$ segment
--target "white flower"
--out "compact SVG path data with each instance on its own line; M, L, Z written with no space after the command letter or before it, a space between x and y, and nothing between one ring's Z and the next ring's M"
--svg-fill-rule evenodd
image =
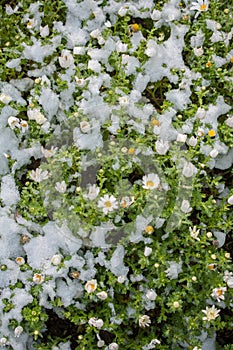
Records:
M44 124L47 120L43 114L42 114L38 108L34 108L36 109L30 109L27 111L27 115L29 119L30 120L34 120L40 125Z
M86 121L82 121L81 123L80 121L80 130L84 133L89 133L91 129L91 127L90 123Z
M133 195L131 198L129 196L125 196L123 197L122 198L120 202L120 206L123 208L127 208L134 202L135 198Z
M64 180L61 182L56 182L55 187L56 190L61 193L65 193L67 188L67 186Z
M209 2L208 0L197 0L194 2L192 2L190 9L190 10L194 10L198 12L196 13L195 18L197 18L200 12L204 12L208 10Z
M103 291L100 292L95 295L100 299L103 300L105 300L108 296L107 292Z
M22 257L17 257L15 260L18 265L21 266L25 264L25 259Z
M180 307L180 303L178 301L174 301L173 306L175 308L179 308Z
M144 175L142 179L143 183L142 187L145 189L149 189L152 190L158 188L159 184L160 184L160 180L157 174L153 173L151 173L147 175Z
M16 117L15 117L12 116L8 118L8 124L12 130L13 129L16 128L14 127L20 128L20 120Z
M4 347L9 344L7 338L3 337L1 338L0 339L0 345Z
M224 273L224 277L223 278L224 282L226 282L229 288L233 288L233 273L228 271L227 269Z
M88 322L89 325L99 329L103 326L103 321L102 319L98 319L94 317L92 317Z
M211 294L211 296L219 302L222 300L226 299L225 298L224 294L227 289L226 287L220 287L218 288L214 288Z
M192 207L190 207L190 202L187 200L183 200L181 204L181 211L185 213L188 213L192 211Z
M188 162L186 161L183 168L182 172L183 176L185 176L187 178L192 177L196 172L196 167L190 162Z
M199 107L196 113L196 118L203 119L204 118L206 114L206 110L204 108L200 107Z
M229 117L229 118L225 120L225 124L230 127L233 128L233 116Z
M220 310L216 309L215 305L212 305L212 307L206 307L206 310L202 310L202 311L206 316L202 318L204 319L202 320L205 320L210 321L216 319L219 315Z
M146 257L150 256L152 252L152 248L147 246L146 245L144 252L144 256Z
M228 204L233 205L233 195L231 195L228 199L228 201L227 199Z
M144 315L140 317L139 320L139 326L143 328L145 327L149 327L151 323L150 317L148 315Z
M119 348L118 344L114 342L114 343L109 344L109 347L108 345L109 350L118 350Z
M197 139L193 136L189 139L188 143L190 146L195 147L197 143Z
M84 78L79 78L76 76L75 75L75 79L77 86L81 88L82 87L85 85L86 81ZM88 124L90 123L83 121L85 122L81 122L80 124L81 126L81 123L85 123Z
M47 25L43 26L45 27L40 26L40 36L44 38L45 37L49 35L49 26Z
M104 24L107 28L111 28L112 24L109 20L104 23Z
M58 60L59 60L59 63L62 68L68 68L74 64L74 59L70 52L68 52L70 51L65 49L61 51L63 52L62 53Z
M33 19L29 19L27 23L27 29L31 29L37 26L37 22L38 23L36 19L32 18Z
M169 142L167 141L165 141L161 139L162 140L157 140L155 144L157 153L160 155L165 155L169 149Z
M122 275L117 278L118 283L122 283L121 284L125 282L126 278L127 277Z
M87 281L87 283L85 285L85 290L89 293L91 293L95 291L97 287L97 280L95 279L94 279Z
M51 259L51 263L56 266L57 266L61 263L62 259L62 255L58 254L55 254Z
M18 326L14 329L14 333L15 337L19 337L22 333L23 331L23 327L22 326Z
M94 185L90 185L88 190L88 194L84 194L84 198L88 198L89 200L93 200L98 196L100 189L100 188L95 185L97 184L92 184Z
M29 129L27 121L23 120L20 121L20 126L23 134L24 133L28 130L28 127Z
M33 282L36 284L42 284L44 280L44 276L42 274L36 273L33 275Z
M97 343L97 345L99 348L104 346L105 344L105 342L103 340L99 339Z
M2 104L7 104L12 101L12 97L4 93L1 93L0 96L0 102L4 103Z
M56 147L55 149L53 145L51 148L52 149L45 149L42 145L41 147L41 151L43 155L45 158L49 158L53 156L56 152L58 148Z
M49 174L47 170L43 171L41 170L43 169L37 168L35 169L37 170L32 170L30 174L30 178L34 181L38 182L39 183L44 180L49 178Z
M123 97L119 97L119 102L120 106L125 107L129 105L129 100L128 96L121 96Z
M180 132L177 136L176 142L177 141L178 142L185 143L187 139L187 135L185 134L180 134Z
M156 299L157 295L157 293L152 289L151 289L147 291L146 295L147 299L151 300L149 301L154 301Z
M194 48L194 52L195 56L199 57L203 55L204 51L202 47L198 47L200 48Z
M148 344L150 345L153 346L151 345L161 344L161 342L157 339L152 339L150 343Z
M211 150L211 152L209 154L210 157L212 158L216 158L218 155L218 151L215 149Z
M189 227L190 235L191 237L199 241L200 241L200 238L198 237L200 230L201 229L197 229L195 225L193 228Z
M93 38L98 38L101 34L101 32L99 28L98 28L94 30L90 33L90 36Z
M102 209L104 214L108 214L108 213L113 211L113 210L118 208L118 206L116 198L112 195L105 194L103 197L102 196L98 202L98 208L100 208Z

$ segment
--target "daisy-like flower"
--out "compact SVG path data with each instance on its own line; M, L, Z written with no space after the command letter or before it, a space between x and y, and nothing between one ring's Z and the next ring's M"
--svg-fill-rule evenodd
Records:
M139 320L139 326L143 328L148 327L150 326L151 322L150 317L148 315L144 315L140 317Z
M58 254L55 254L51 259L51 263L55 266L57 266L61 263L62 259L62 255Z
M94 185L90 185L88 190L88 194L84 194L84 198L88 198L89 200L93 200L98 196L100 189L97 185L96 187L96 184L92 184Z
M181 204L181 211L184 213L188 213L192 211L192 207L190 206L190 202L187 200L183 200Z
M98 319L94 317L91 317L89 321L88 322L89 325L99 329L103 326L103 321L102 319Z
M157 174L153 173L150 173L150 174L143 176L142 181L143 181L143 185L141 186L145 189L149 189L152 190L158 188L159 184L160 184L160 180Z
M1 93L0 96L0 102L4 103L2 104L7 104L12 101L12 97L4 93Z
M123 197L122 198L120 202L120 206L123 208L127 208L133 203L135 199L133 195L131 198L129 196L125 196Z
M97 287L97 280L95 279L91 279L93 280L87 281L87 283L85 285L85 290L89 293L91 293L95 291Z
M33 282L36 284L42 284L44 280L44 276L42 274L36 273L33 275Z
M219 316L220 310L218 310L215 306L215 305L210 306L212 307L206 307L206 310L202 310L202 312L207 316L203 317L203 320L205 320L209 321L214 320Z
M149 289L151 290L148 290L146 294L146 298L150 300L150 301L154 301L156 299L157 295L157 294L153 289Z
M34 108L36 109L30 109L27 111L27 115L30 121L31 120L35 120L37 124L41 125L45 123L47 120L44 115L40 112L39 108Z
M28 125L27 121L23 120L21 120L20 123L20 125L22 133L25 133L28 129Z
M103 291L100 292L95 295L100 299L103 300L105 300L108 296L107 292Z
M47 170L46 171L42 171L42 169L38 168L35 169L37 170L32 170L30 174L30 178L36 182L40 183L41 182L44 180L49 178L49 174Z
M169 149L170 145L169 147L169 142L167 141L165 141L161 139L162 140L157 140L155 146L156 144L156 150L159 155L165 155Z
M20 256L21 257L17 257L15 260L18 265L21 266L25 264L25 259L24 258Z
M8 118L8 124L12 130L17 127L18 128L20 128L20 120L16 117L11 116L11 117Z
M19 337L23 332L23 327L22 326L18 326L14 329L14 333L15 337Z
M116 198L112 195L105 194L103 197L102 196L98 202L98 208L100 208L104 211L103 212L105 215L113 211L113 210L118 208L118 206Z
M191 237L199 241L200 241L200 238L198 237L200 230L201 229L197 229L195 225L193 228L189 227L190 235Z
M56 182L55 187L56 190L61 193L65 193L67 188L67 186L64 180L61 182Z
M56 152L58 148L56 147L55 149L53 145L51 148L52 149L45 149L42 145L41 147L41 151L44 157L47 158L51 158Z
M220 301L225 299L225 296L224 295L227 289L226 287L221 287L217 288L214 288L211 294L211 296L219 302L220 302Z
M129 105L129 100L128 96L123 96L119 98L119 102L120 106L125 107Z
M209 5L209 1L207 0L197 0L194 2L192 2L190 9L191 10L197 11L196 16L195 14L195 18L197 18L201 12L206 12L208 9Z

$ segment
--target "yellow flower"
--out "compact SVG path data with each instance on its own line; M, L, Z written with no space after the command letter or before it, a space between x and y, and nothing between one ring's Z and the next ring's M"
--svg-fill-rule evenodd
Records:
M153 226L149 225L147 226L146 226L145 231L147 234L151 234L155 231L154 230Z
M209 60L206 64L207 69L208 68L212 66L212 64Z
M214 137L216 134L215 130L212 129L208 131L208 135L211 137Z
M159 126L160 124L160 122L156 119L152 119L152 121L151 122L153 126Z
M140 29L139 24L135 23L133 24L131 24L128 26L129 30L130 33L134 33L139 31Z

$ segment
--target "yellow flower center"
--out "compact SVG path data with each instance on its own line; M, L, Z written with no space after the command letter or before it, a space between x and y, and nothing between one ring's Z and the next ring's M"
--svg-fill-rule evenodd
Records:
M146 225L145 232L148 234L152 234L154 232L154 228L150 225L148 225L147 227Z
M126 208L127 206L127 204L125 200L123 201L122 201L120 205L121 205L122 208Z
M151 122L153 126L159 126L160 124L158 120L157 119L153 119Z
M89 286L91 290L95 290L95 284L91 283Z
M133 148L129 148L128 153L132 155L133 154L135 153L135 149Z
M153 187L154 186L154 182L150 180L146 181L146 186L149 187Z
M108 208L112 207L112 203L110 201L106 201L104 205L106 205L104 206Z
M204 4L200 6L200 11L205 11L207 9L207 5L205 4Z
M218 289L216 293L219 297L220 296L224 293L223 292L220 288L219 291Z

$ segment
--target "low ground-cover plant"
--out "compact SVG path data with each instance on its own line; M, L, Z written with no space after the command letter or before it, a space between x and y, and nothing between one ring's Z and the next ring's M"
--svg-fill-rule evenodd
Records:
M232 266L232 147L233 143L232 88L232 12L217 1L130 1L126 3L118 1L64 0L41 2L6 3L2 6L0 106L1 148L0 273L0 347L14 349L132 349L231 349L233 271Z

